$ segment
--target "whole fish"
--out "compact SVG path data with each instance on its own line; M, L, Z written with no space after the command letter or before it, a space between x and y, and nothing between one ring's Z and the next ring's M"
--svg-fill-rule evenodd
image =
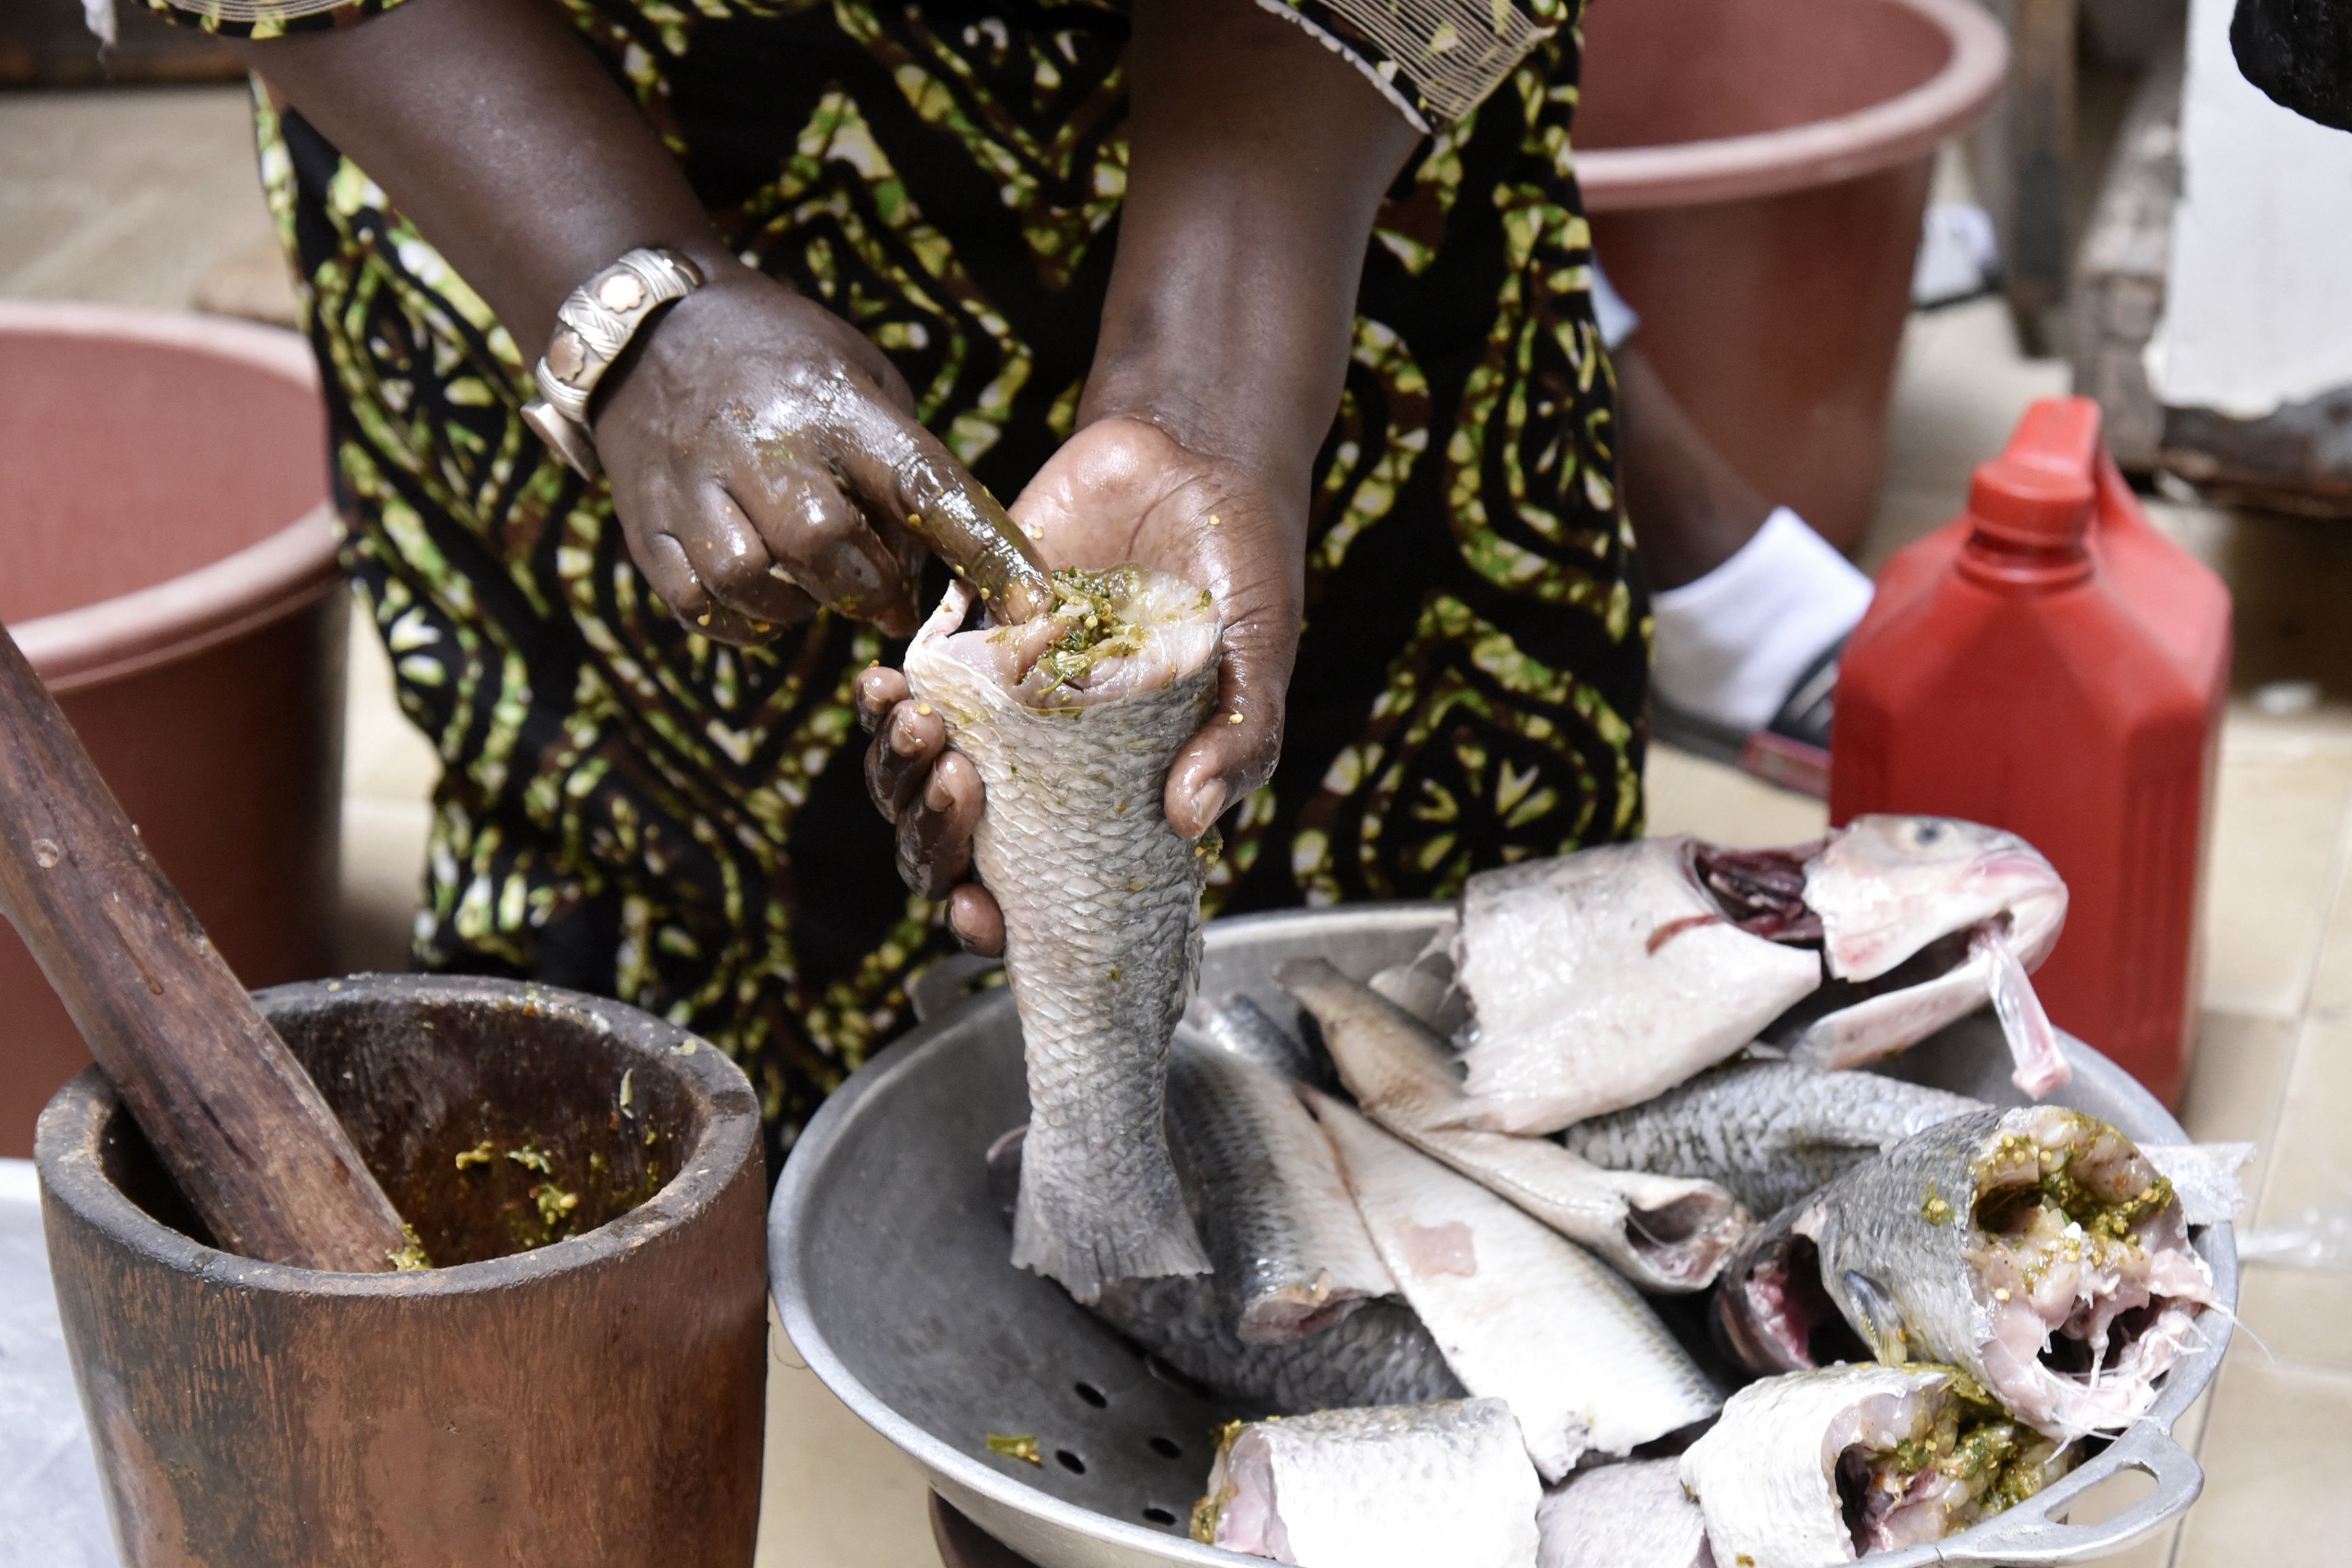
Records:
M1685 1293L1706 1288L1748 1226L1748 1217L1723 1189L1712 1182L1605 1169L1552 1142L1461 1127L1462 1089L1439 1037L1402 1009L1320 959L1297 959L1282 965L1278 980L1316 1019L1344 1083L1365 1114L1416 1148L1444 1162L1591 1250L1644 1289Z
M1871 1073L1824 1070L1792 1061L1738 1061L1709 1070L1643 1104L1577 1123L1560 1134L1566 1148L1598 1165L1714 1182L1757 1215L1771 1215L1864 1160L1933 1125L1985 1107L1974 1099Z
M1548 1490L1537 1514L1538 1535L1538 1568L1717 1568L1706 1534L1704 1515L1683 1486L1676 1458L1603 1465L1577 1472L1560 1486Z
M1762 1568L1832 1568L1866 1553L1933 1542L2030 1498L2073 1467L2074 1450L2023 1428L1949 1369L1843 1365L1757 1382L1733 1394L1716 1425L1691 1446L1679 1461L1681 1480L1698 1503L1717 1562Z
M1236 993L1215 1004L1197 996L1188 1008L1184 1027L1213 1045L1297 1080L1328 1089L1336 1081L1324 1054L1275 1020L1248 995Z
M1299 1415L1320 1409L1412 1403L1461 1397L1464 1392L1437 1345L1410 1309L1392 1298L1370 1301L1297 1342L1275 1345L1244 1343L1238 1331L1237 1311L1229 1293L1209 1276L1120 1280L1108 1285L1089 1310L1177 1372L1249 1411ZM988 1153L987 1188L1009 1225L1019 1188L1025 1128L1015 1128L995 1142ZM1207 1228L1213 1247L1219 1243L1213 1212Z
M1611 846L1473 875L1465 887L1454 940L1455 977L1472 1009L1465 1037L1470 1124L1502 1131L1545 1133L1651 1098L1760 1037L1811 1066L1847 1068L1901 1049L1990 999L1997 1006L2024 1087L2038 1095L2064 1081L2065 1065L2025 974L2056 940L2065 889L2046 861L2013 835L1947 818L1866 816L1822 840L1784 849L1732 849L1685 836Z
M1168 1131L1181 1170L1194 1186L1200 1230L1213 1265L1215 1284L1231 1306L1237 1337L1248 1344L1293 1344L1347 1315L1370 1299L1394 1294L1397 1288L1372 1246L1325 1136L1286 1077L1180 1032L1170 1064Z
M1006 974L1022 1020L1032 1117L1014 1230L1013 1262L1055 1279L1084 1302L1114 1279L1200 1273L1210 1268L1184 1202L1162 1129L1166 1054L1199 958L1199 900L1208 859L1168 826L1160 803L1170 763L1213 704L1220 625L1208 594L1171 576L1130 565L1102 574L1055 573L1055 611L1020 624L959 631L975 599L970 584L956 583L908 648L904 666L914 696L941 712L950 742L977 765L987 792L973 846L974 865L1004 912Z
M1536 1568L1538 1487L1510 1406L1487 1397L1390 1408L1340 1411L1243 1425L1227 1430L1192 1525L1193 1537L1204 1544L1315 1568Z
M1310 1089L1303 1091L1328 1133L1381 1257L1465 1388L1475 1395L1506 1398L1521 1423L1529 1454L1548 1481L1558 1481L1588 1452L1615 1456L1712 1415L1720 1397L1627 1281L1540 1222L1382 1131L1342 1103Z
M1774 1346L1766 1364L1803 1364L1826 1303L1881 1362L1929 1361L1960 1369L2035 1430L2060 1441L2127 1426L2153 1404L2157 1382L2197 1333L2196 1314L2217 1300L2210 1270L2188 1243L2182 1209L2168 1183L2115 1128L2076 1111L2047 1106L1973 1113L1939 1125L1856 1167L1779 1217L1727 1270L1721 1305L1733 1344Z

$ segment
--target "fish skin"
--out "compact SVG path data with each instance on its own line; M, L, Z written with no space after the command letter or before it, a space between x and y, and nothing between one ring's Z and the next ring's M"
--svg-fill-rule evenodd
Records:
M1703 1512L1683 1487L1678 1459L1667 1458L1605 1465L1580 1471L1547 1492L1537 1514L1539 1542L1537 1568L1717 1568L1706 1537Z
M2015 1250L1979 1229L1975 1215L1989 1192L2038 1179L2037 1151L2071 1151L2079 1169L2108 1171L2117 1191L2143 1189L2157 1174L2123 1135L2101 1121L2059 1107L2037 1106L2002 1112L1987 1110L1941 1124L1849 1171L1800 1207L1787 1228L1818 1248L1820 1284L1848 1323L1883 1362L1929 1361L1958 1368L1983 1384L2021 1421L2058 1441L2123 1428L2154 1403L2157 1380L2182 1351L2198 1309L2215 1303L2210 1270L2188 1247L2178 1197L2133 1228L2134 1245L2107 1249L2079 1246L2070 1261L2063 1237ZM2093 1384L2051 1370L2039 1359L2062 1325L2086 1313L2115 1310L2153 1298L2154 1321L2126 1333L2119 1363Z
M1326 1138L1286 1077L1180 1032L1170 1061L1168 1131L1179 1165L1198 1194L1195 1210L1218 1286L1232 1307L1239 1340L1255 1345L1295 1343L1396 1288L1367 1235Z
M969 584L956 584L908 647L904 667L913 695L940 711L951 743L977 766L987 794L973 841L973 864L1004 913L1006 975L1022 1021L1032 1115L1014 1228L1013 1262L1054 1278L1084 1302L1114 1279L1201 1273L1210 1267L1184 1201L1162 1127L1166 1054L1199 961L1200 896L1209 861L1168 825L1161 806L1168 767L1214 703L1219 624L1204 593L1159 573L1130 606L1151 637L1139 654L1108 661L1085 692L1041 690L1044 622L958 633L973 598Z
M1197 996L1188 1008L1184 1027L1213 1045L1291 1079L1329 1089L1336 1081L1322 1053L1277 1022L1246 994L1236 993L1213 1005Z
M1718 1183L1754 1215L1770 1216L1864 1161L1936 1124L1986 1108L1969 1097L1870 1073L1826 1070L1790 1061L1738 1061L1707 1071L1643 1104L1575 1124L1560 1134L1567 1149L1599 1165Z
M1549 1142L1460 1127L1463 1093L1444 1045L1425 1025L1397 1005L1317 958L1294 960L1282 966L1277 979L1315 1017L1345 1085L1366 1114L1395 1135L1477 1182L1598 1256L1643 1289L1683 1294L1705 1289L1750 1224L1748 1216L1716 1183L1604 1168Z
M1712 1415L1721 1398L1626 1280L1532 1216L1392 1136L1328 1095L1302 1090L1330 1137L1372 1239L1405 1296L1470 1394L1507 1399L1520 1421L1530 1455L1548 1481L1558 1481L1588 1451L1615 1456Z
M1234 1304L1213 1277L1188 1276L1113 1281L1088 1310L1181 1374L1253 1412L1286 1415L1331 1408L1414 1403L1464 1397L1464 1392L1435 1342L1408 1307L1391 1297L1370 1301L1298 1342L1281 1345L1248 1344L1238 1336ZM989 1152L987 1186L1009 1225L1018 1187L1025 1128L1015 1128L993 1142Z
M1411 1406L1332 1412L1244 1426L1222 1447L1209 1479L1209 1494L1196 1513L1196 1537L1218 1547L1315 1568L1536 1568L1538 1544L1536 1513L1541 1492L1509 1406L1500 1399L1470 1399Z
M1600 847L1559 858L1475 873L1465 885L1455 951L1456 979L1473 1006L1465 1059L1466 1124L1488 1131L1538 1135L1647 1100L1736 1051L1822 982L1821 960L1812 951L1759 938L1726 922L1691 876L1689 835ZM1653 948L1653 938L1672 929L1675 934Z
M1729 1398L1717 1425L1693 1443L1679 1460L1680 1479L1699 1504L1717 1561L1769 1568L1832 1568L1856 1560L1858 1553L1843 1516L1835 1474L1840 1457L1857 1443L1884 1450L1919 1432L1930 1419L1929 1398L1949 1383L1944 1372L1878 1366L1843 1366L1770 1379L1746 1386Z
M1372 1301L1301 1342L1279 1345L1246 1345L1235 1332L1230 1307L1209 1278L1194 1276L1118 1281L1108 1287L1092 1310L1113 1327L1194 1382L1249 1410L1282 1415L1463 1397L1464 1390L1435 1342L1408 1306L1391 1298Z

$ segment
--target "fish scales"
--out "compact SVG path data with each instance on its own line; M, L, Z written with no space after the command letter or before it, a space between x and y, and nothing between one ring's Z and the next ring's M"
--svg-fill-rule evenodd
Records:
M1757 1215L1768 1216L1821 1187L1863 1161L1936 1124L1986 1108L1969 1097L1869 1073L1823 1070L1795 1062L1754 1061L1715 1068L1643 1104L1574 1124L1560 1135L1566 1148L1598 1165L1717 1183Z
M1604 1465L1579 1472L1547 1493L1538 1513L1538 1568L1718 1568L1708 1548L1703 1513L1683 1487L1677 1459L1668 1458Z
M1881 1362L1928 1361L1961 1369L1983 1384L2021 1420L2060 1441L2127 1426L2154 1402L2156 1382L2186 1345L2197 1310L2214 1302L2210 1272L2188 1245L2179 1201L2120 1132L2079 1112L2049 1106L1976 1112L1936 1126L1847 1173L1781 1220L1817 1248L1820 1287ZM2106 1209L2093 1212L2099 1227L2134 1205L2120 1228L2092 1228L2042 1201L2054 1180ZM2092 1372L2065 1372L2050 1362L2066 1338L2089 1345ZM1986 1230L1988 1208L2011 1211L2019 1229Z
M1210 1279L1195 1276L1117 1282L1107 1288L1094 1309L1107 1321L1187 1377L1251 1411L1290 1415L1327 1409L1417 1403L1463 1397L1465 1391L1433 1338L1409 1308L1392 1299L1373 1301L1302 1341L1276 1345L1245 1344L1236 1334L1230 1308Z
M1394 1293L1396 1286L1372 1247L1325 1137L1286 1078L1181 1032L1170 1061L1168 1129L1181 1167L1197 1189L1202 1234L1243 1342L1259 1344L1295 1342L1353 1310L1368 1299Z
M1507 1399L1522 1424L1530 1455L1548 1481L1563 1478L1587 1450L1614 1456L1707 1416L1721 1402L1714 1389L1630 1284L1558 1233L1481 1186L1409 1146L1335 1100L1307 1089L1310 1104L1328 1131L1381 1258L1471 1394Z
M1004 913L1006 975L1022 1021L1032 1117L1015 1219L1013 1261L1059 1280L1078 1300L1092 1301L1109 1280L1205 1272L1210 1265L1185 1205L1163 1130L1165 1057L1199 960L1199 900L1209 861L1167 824L1161 804L1170 763L1214 703L1218 629L1205 594L1155 573L1130 606L1149 635L1141 650L1092 690L1045 688L1020 651L1039 635L1033 625L957 632L972 603L970 587L956 584L909 647L904 666L914 695L942 713L951 742L977 766L987 794L972 847L975 868Z

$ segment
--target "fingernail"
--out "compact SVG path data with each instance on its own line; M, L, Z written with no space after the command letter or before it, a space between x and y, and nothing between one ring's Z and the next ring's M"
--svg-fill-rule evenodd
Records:
M890 742L892 751L902 756L912 756L920 750L920 740L914 732L912 719L902 716L893 721L891 728Z
M1228 789L1223 780L1213 780L1195 792L1191 803L1193 816L1202 831L1213 825L1224 807Z
M926 789L924 798L927 807L934 812L945 812L954 805L953 796L935 770Z

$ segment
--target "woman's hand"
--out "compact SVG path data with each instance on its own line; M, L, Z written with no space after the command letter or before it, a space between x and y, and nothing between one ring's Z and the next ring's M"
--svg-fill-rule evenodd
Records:
M1134 561L1178 575L1213 594L1223 626L1216 710L1178 754L1169 775L1163 806L1171 827L1189 839L1203 834L1230 805L1265 781L1279 753L1285 688L1298 639L1303 560L1296 501L1287 503L1241 463L1189 450L1159 427L1133 417L1110 416L1084 427L1056 453L1013 503L1012 512L1052 565L1099 569ZM911 700L903 673L877 667L861 675L856 694L861 721L875 736L866 764L875 803L898 826L899 870L912 889L930 898L948 896L950 926L967 947L991 954L1002 950L1003 924L993 899L975 884L962 884L983 795L977 771L962 754L950 750L940 716Z
M836 316L753 271L733 263L644 331L635 362L616 366L594 410L593 433L629 551L655 589L681 620L718 640L754 644L827 606L905 637L917 624L911 587L923 543L908 519L985 499L979 487L913 416L911 395L884 354Z

